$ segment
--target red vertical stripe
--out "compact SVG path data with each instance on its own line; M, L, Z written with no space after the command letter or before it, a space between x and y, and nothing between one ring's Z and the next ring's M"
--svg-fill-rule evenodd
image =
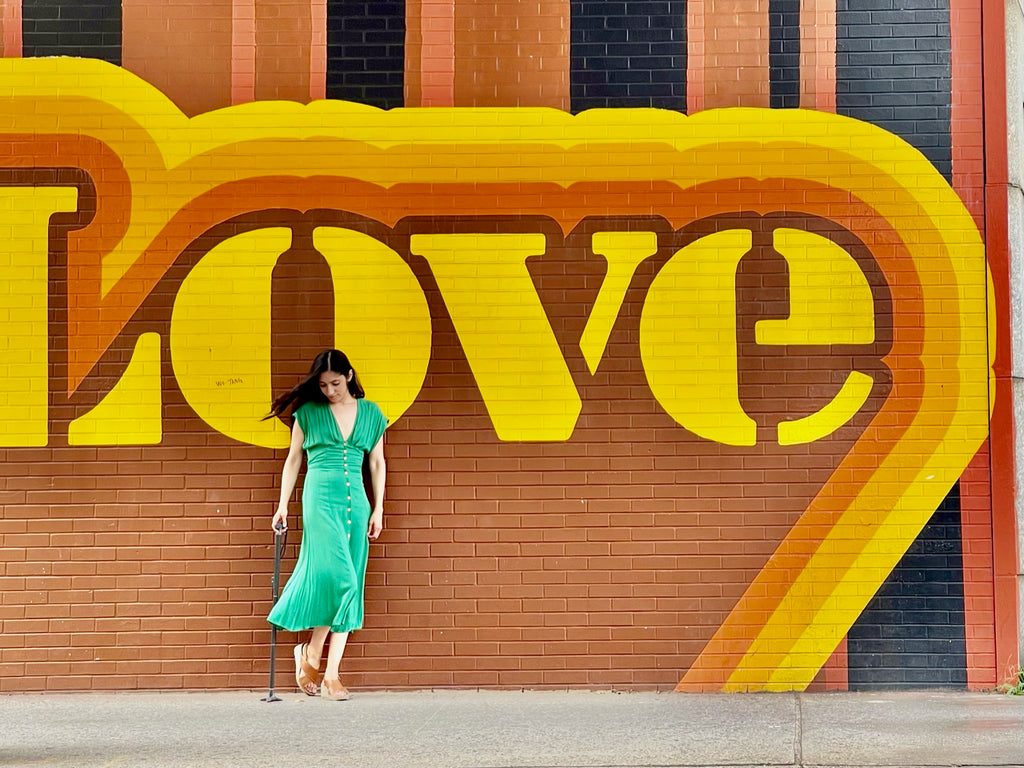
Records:
M236 104L250 102L255 100L256 46L256 0L232 0L231 41L232 46L231 57L231 103Z
M704 110L704 84L705 50L704 44L705 28L704 0L687 0L687 77L686 90L688 115Z
M953 187L972 213L979 227L984 227L984 189L985 175L983 94L982 47L982 10L977 0L950 0L951 56L951 126ZM995 55L1002 57L1001 49Z
M990 453L987 445L977 455L961 478L961 508L967 674L968 688L976 690L991 688L998 682L999 671L996 664L993 528L993 498L991 486ZM974 0L950 0L951 54L951 126L953 187L973 215L979 227L984 227L985 177L981 6ZM1003 313L997 311L996 316L987 318L1001 335L1010 328ZM993 274L997 282L1005 280L1005 275Z
M2 56L10 58L19 58L23 56L22 41L22 0L0 0L2 4Z
M1017 525L1015 506L1016 463L1015 459L1010 351L1008 200L1007 102L1005 48L1005 9L1002 0L982 0L982 30L984 94L985 168L985 229L986 253L994 284L995 323L998 330L995 355L996 396L991 423L992 534L994 575L996 672L1001 677L1020 664L1018 644ZM955 7L962 8L965 4L957 0Z
M311 101L326 98L327 56L327 0L310 0L310 18L311 22L310 49L309 97Z
M978 454L961 477L961 516L967 680L968 687L973 690L991 689L997 682L995 650L995 617L991 499L990 489L989 452L987 445Z
M802 108L830 112L836 112L836 0L806 0L801 5L800 23L801 27L800 59L801 77L801 95L800 104Z
M419 51L419 65L421 92L420 106L454 106L455 74L455 3L451 1L422 0L420 4L420 23L422 42Z
M159 3L148 0L122 0L122 67L149 82L174 101L183 112L192 116L231 104L232 32L229 24L223 23L232 16L232 0L205 0L202 5Z
M843 637L833 653L822 668L818 676L820 690L827 691L849 691L848 638Z

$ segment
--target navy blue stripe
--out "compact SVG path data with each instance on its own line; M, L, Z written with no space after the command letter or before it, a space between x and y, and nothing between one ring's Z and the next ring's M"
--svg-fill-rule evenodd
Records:
M850 690L868 690L930 687L967 688L962 541L959 487L957 483L848 633L848 659Z
M686 111L686 1L682 0L657 2L641 1L609 2L586 0L570 3L571 70L570 75L571 111L576 112L597 107L654 107Z
M372 2L353 2L349 0L329 0L327 8L327 64L326 97L368 104L386 109L403 106L405 55L405 2L401 0L376 0Z
M770 78L770 107L775 108L799 108L800 101L800 0L769 0L769 56Z
M24 0L22 10L23 57L70 56L101 59L117 65L121 64L122 32L122 20L120 0L29 0Z
M837 112L879 125L900 136L919 149L947 179L951 179L951 135L950 131L951 77L950 30L948 0L837 0Z

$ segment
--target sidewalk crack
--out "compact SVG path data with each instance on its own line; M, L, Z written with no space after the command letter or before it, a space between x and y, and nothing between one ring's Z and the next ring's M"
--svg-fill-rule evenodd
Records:
M800 768L804 767L802 749L803 736L802 713L802 700L800 694L795 694L796 704L796 716L795 720L796 736L794 747L794 764Z

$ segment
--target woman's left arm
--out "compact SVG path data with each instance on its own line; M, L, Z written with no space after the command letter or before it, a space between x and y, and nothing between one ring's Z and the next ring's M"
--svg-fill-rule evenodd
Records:
M369 454L369 462L374 502L368 528L368 537L372 540L377 539L383 529L383 506L386 472L386 464L384 456L384 440L383 435Z

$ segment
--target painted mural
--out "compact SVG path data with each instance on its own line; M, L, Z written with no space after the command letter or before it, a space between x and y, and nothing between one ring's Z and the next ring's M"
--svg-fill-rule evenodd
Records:
M48 504L47 516L81 520L90 547L25 553L40 578L59 578L61 560L89 559L102 590L105 558L137 562L100 615L134 633L193 631L187 609L168 625L146 619L197 601L228 607L242 593L251 605L246 617L208 631L208 643L222 630L241 646L260 639L258 581L217 581L217 560L236 574L267 551L259 503L269 515L278 453L289 442L286 423L262 420L273 398L321 347L342 347L389 418L391 528L371 567L366 651L354 663L380 685L405 662L403 684L598 684L618 666L650 671L629 681L692 690L802 690L818 677L863 610L985 443L990 409L991 314L984 247L974 218L933 164L902 139L872 124L823 112L734 107L685 115L644 109L568 113L543 108L382 110L342 101L255 102L187 117L156 88L119 67L88 59L7 59L0 62L0 185L4 279L0 287L0 429L8 504ZM15 477L39 459L65 463L50 490ZM132 547L104 552L103 535L117 530ZM520 676L490 676L516 654L534 659L509 668ZM86 648L70 614L67 646ZM152 523L121 529L119 516ZM475 657L460 678L458 657Z

